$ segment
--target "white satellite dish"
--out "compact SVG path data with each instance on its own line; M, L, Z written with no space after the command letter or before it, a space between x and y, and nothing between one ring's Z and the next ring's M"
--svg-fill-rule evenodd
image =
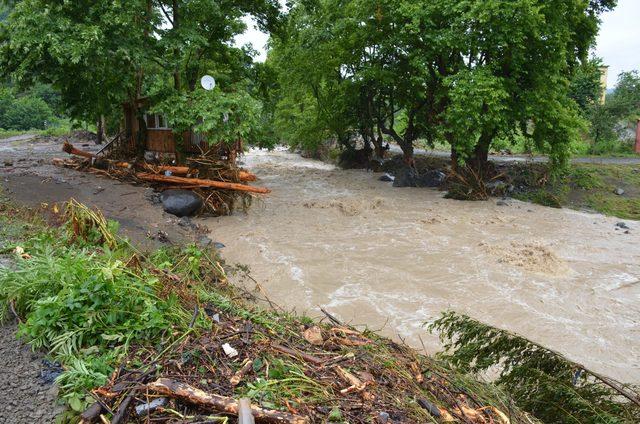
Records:
M214 89L216 85L215 79L211 76L210 75L206 75L201 78L201 85L205 90L210 91Z

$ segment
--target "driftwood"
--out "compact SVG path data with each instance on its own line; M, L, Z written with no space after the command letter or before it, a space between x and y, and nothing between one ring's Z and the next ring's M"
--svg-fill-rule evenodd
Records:
M239 412L239 404L235 399L205 392L197 388L181 382L166 378L161 378L156 381L146 385L148 389L157 393L174 398L196 405L216 411L225 413L237 416ZM257 422L274 423L308 424L308 420L304 417L286 412L265 409L257 406L251 406L251 411Z
M301 358L307 362L311 363L318 366L324 365L325 360L316 357L306 353L296 350L277 344L271 344L272 348L279 352L284 353L291 356Z
M99 402L95 402L95 403L88 407L80 416L81 420L80 421L81 424L89 424L95 422L104 410L103 406Z
M142 167L150 172L158 174L159 173L163 173L167 171L176 176L186 176L190 174L195 175L199 170L185 166L177 166L157 165L143 164ZM237 175L238 180L245 182L252 182L257 180L256 175L244 170L239 170L235 171L231 170L226 170L222 172L222 176L230 178ZM128 168L132 167L132 165L125 162L118 165Z
M147 171L156 174L163 173L168 171L177 176L185 176L198 171L187 166L152 165L144 163L137 165ZM235 175L240 181L247 182L252 182L257 180L256 175L244 170L239 170L235 171L231 170L226 170L222 173L230 178ZM72 144L67 141L63 145L63 151L71 155L74 155L90 159L95 159L97 156L91 153L75 148ZM130 169L136 168L136 164L125 162L116 162L106 161L106 163L110 163L114 166L119 168Z
M239 384L244 376L253 368L254 362L253 360L247 359L241 369L237 371L234 375L230 380L231 385L235 387L235 386L240 385Z
M96 156L88 152L75 148L72 144L65 140L62 150L67 153L73 155L79 156L91 159L95 158Z
M247 192L252 193L265 194L270 193L270 190L266 188L256 187L235 183L217 181L211 180L192 178L188 178L172 176L167 176L149 173L137 173L136 176L141 180L152 182L167 184L168 183L175 184L196 185L204 188L209 187L221 189Z

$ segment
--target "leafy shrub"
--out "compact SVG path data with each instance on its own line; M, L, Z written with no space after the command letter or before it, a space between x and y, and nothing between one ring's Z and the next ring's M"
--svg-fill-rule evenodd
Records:
M26 96L18 99L9 104L5 103L0 109L4 109L4 113L0 118L0 128L22 130L41 129L45 129L54 117L53 112L46 102L38 98L30 96ZM3 99L4 103L9 100Z
M129 349L132 344L144 344L152 340L159 340L163 334L173 334L174 329L185 328L190 315L180 304L179 299L172 293L162 289L163 285L152 264L149 268L129 265L131 252L123 246L110 244L115 240L113 234L104 235L115 227L105 222L101 215L80 222L82 229L72 223L55 230L43 231L21 247L27 254L17 255L13 269L0 269L0 320L6 319L10 304L15 313L27 319L19 326L19 335L36 349L46 349L53 357L64 365L66 372L58 379L63 396L75 411L86 407L85 391L104 383L116 363ZM195 252L188 252L182 263L193 273L199 273L199 259ZM87 218L87 208L78 205L67 208L67 218ZM85 233L87 238L78 238Z

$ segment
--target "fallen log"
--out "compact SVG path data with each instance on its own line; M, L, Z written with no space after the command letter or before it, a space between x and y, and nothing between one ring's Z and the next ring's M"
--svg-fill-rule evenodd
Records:
M154 165L144 164L143 168L153 173L163 173L167 171L176 176L186 176L190 174L196 174L199 170L185 166L180 166ZM257 180L257 176L245 170L224 170L220 172L222 176L229 179L236 178L243 182L252 182Z
M139 179L144 181L161 183L166 184L170 183L173 184L196 185L200 187L210 187L214 188L239 191L262 194L266 194L272 192L268 188L254 187L237 183L224 182L204 179L178 177L174 176L167 176L149 173L137 173L136 175Z
M95 158L95 155L92 154L88 152L75 148L72 144L65 140L62 150L67 153L73 155L79 156L91 159Z
M186 402L202 407L236 416L239 414L239 404L235 399L205 392L197 388L184 383L166 378L161 378L156 381L148 384L146 387L150 390L163 395L179 399ZM251 405L251 411L257 422L274 423L307 424L309 421L304 417L286 412L265 409L257 406Z

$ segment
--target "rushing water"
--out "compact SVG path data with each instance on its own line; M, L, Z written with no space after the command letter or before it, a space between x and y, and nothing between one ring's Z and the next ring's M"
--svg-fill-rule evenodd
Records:
M423 342L431 353L440 347L437 338L423 328L447 308L466 313L480 320L516 332L559 351L593 369L627 382L640 383L640 222L629 222L630 234L615 229L619 219L568 210L558 210L515 201L509 206L499 206L494 202L463 202L445 199L439 190L398 188L377 180L377 175L361 171L345 171L283 151L253 151L246 156L246 166L260 177L260 184L274 191L247 212L207 221L215 238L227 246L223 253L228 261L250 265L253 275L278 304L316 317L319 305L354 325L365 324L419 348Z

